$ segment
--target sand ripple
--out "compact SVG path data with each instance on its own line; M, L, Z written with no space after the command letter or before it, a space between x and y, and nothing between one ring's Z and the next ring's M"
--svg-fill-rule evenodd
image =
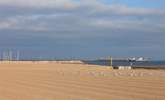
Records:
M46 63L39 63L35 64L31 63L0 63L0 100L165 100L165 70L111 70L108 68L96 66L79 64L68 64Z

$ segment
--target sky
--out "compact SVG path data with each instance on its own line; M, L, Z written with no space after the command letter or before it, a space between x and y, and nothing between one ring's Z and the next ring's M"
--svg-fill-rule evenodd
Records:
M18 49L21 53L21 56L25 58L32 57L54 58L59 59L92 59L111 56L118 57L137 57L142 56L153 59L161 60L165 60L165 45L165 0L25 0L0 0L0 53L9 50L17 51Z

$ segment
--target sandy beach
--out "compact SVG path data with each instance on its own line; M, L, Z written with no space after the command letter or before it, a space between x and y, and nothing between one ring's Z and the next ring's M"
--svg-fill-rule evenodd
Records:
M128 70L113 70L107 67L95 66L96 65L74 64L63 64L52 62L0 62L0 100L165 100L165 70L148 70L144 69Z

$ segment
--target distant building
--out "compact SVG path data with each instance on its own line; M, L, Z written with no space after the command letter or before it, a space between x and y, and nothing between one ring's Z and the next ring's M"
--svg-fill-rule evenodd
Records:
M137 61L146 61L144 57L141 57L137 58L136 62Z
M125 70L129 70L134 69L130 66L113 66L114 69Z
M118 66L118 69L121 70L126 70L124 69L129 70L133 68L130 66Z

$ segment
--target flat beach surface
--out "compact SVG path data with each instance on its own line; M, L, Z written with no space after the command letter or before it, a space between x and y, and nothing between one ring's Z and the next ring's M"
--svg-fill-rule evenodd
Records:
M147 70L143 69L133 70L112 70L106 67L102 67L93 65L75 64L60 64L52 62L0 62L0 100L165 100L165 70Z

